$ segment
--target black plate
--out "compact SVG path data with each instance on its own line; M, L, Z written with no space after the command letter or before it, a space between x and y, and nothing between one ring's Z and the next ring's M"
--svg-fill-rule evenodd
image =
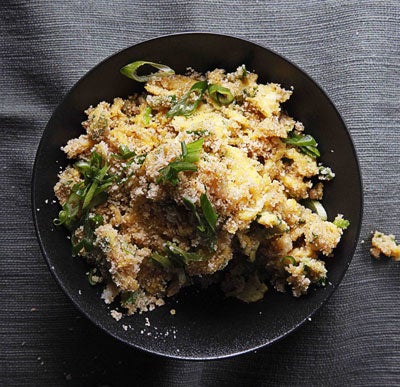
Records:
M125 343L152 353L184 359L209 359L226 357L246 352L272 343L296 329L330 297L344 276L356 248L362 218L362 185L356 153L345 124L329 98L309 76L285 59L263 47L237 38L214 34L192 33L161 37L129 47L105 60L88 73L75 85L55 111L46 127L37 153L32 182L32 196L35 225L42 250L51 271L65 292L82 313L105 331ZM85 118L83 111L89 106L104 100L109 101L118 96L124 97L141 90L143 86L119 74L119 70L123 65L139 59L163 63L175 69L176 73L184 73L187 66L202 72L219 67L231 71L241 64L258 73L260 82L277 82L288 88L294 85L294 93L286 107L290 115L304 123L307 131L318 140L323 163L331 166L336 173L336 178L326 186L324 204L330 219L342 212L352 225L345 233L332 259L327 259L329 285L298 299L270 290L263 301L248 305L232 299L225 299L215 290L202 291L190 290L150 313L126 317L118 322L110 317L110 308L100 299L101 287L90 287L85 274L87 267L83 261L71 256L70 242L64 229L54 227L51 220L58 215L59 205L51 203L54 198L53 190L59 170L67 165L66 157L60 149L70 139L79 135L82 131L80 124ZM176 309L176 316L170 314L170 308ZM145 317L149 318L150 326L145 325ZM128 326L126 332L121 324Z

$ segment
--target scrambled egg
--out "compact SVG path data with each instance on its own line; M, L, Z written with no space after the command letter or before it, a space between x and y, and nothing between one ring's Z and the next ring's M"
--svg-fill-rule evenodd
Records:
M226 295L235 297L245 302L253 302L262 299L269 283L281 292L290 287L295 297L305 294L311 284L323 285L326 277L325 264L319 254L329 257L340 240L343 230L302 205L304 199L322 199L323 185L318 180L319 167L316 160L296 146L285 141L292 132L301 135L305 127L286 114L282 105L293 93L274 83L259 84L255 73L247 72L241 65L236 72L226 74L224 70L217 69L206 74L173 75L166 77L154 77L145 84L145 93L124 99L116 97L112 103L102 102L86 111L87 119L83 124L86 133L69 141L63 149L68 158L88 162L94 151L100 156L110 178L105 201L90 208L88 217L101 216L101 224L91 225L93 246L81 245L76 253L84 257L102 273L101 278L108 284L102 296L108 303L118 296L129 314L148 310L163 304L164 297L176 294L181 288L194 282L219 283ZM168 111L198 80L228 88L234 99L230 104L218 104L206 91L193 114L168 116ZM160 182L160 171L170 166L183 155L182 144L191 144L200 139L204 139L193 169L177 172L177 183ZM65 206L76 185L86 181L75 165L60 174L55 190L61 205ZM206 240L203 222L207 225L208 219L205 213L201 214L203 196L208 201L217 217L215 228L207 226L214 243ZM88 231L81 223L72 231L75 242L83 241Z

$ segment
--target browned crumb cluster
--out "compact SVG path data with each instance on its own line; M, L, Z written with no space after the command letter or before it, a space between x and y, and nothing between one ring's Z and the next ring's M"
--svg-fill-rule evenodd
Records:
M311 284L323 284L326 277L325 263L318 255L330 256L340 240L343 230L302 205L304 199L323 199L323 183L318 181L320 167L314 159L284 141L289 132L302 133L305 127L284 112L280 106L293 94L276 83L259 84L255 73L244 73L243 65L235 72L227 74L220 68L203 75L193 72L188 76L176 75L151 79L145 86L146 93L125 99L115 98L112 103L102 102L86 111L87 119L83 124L86 133L69 141L63 149L69 159L88 160L94 151L110 166L109 173L121 177L107 188L107 201L91 209L91 213L101 215L104 222L94 230L94 249L90 252L82 248L78 253L99 269L97 277L107 282L102 298L110 304L118 295L128 314L150 310L164 303L164 298L175 294L183 287L197 281L218 282L226 294L247 302L261 300L271 283L279 292L290 286L295 297L306 293ZM225 106L218 105L206 94L195 112L189 116L166 117L174 100L178 99L199 79L228 88L234 97L234 102ZM190 212L182 201L187 198L199 208L201 194L206 194L218 217L215 249L206 251ZM204 141L196 171L180 171L178 185L162 184L158 181L160 170L179 157L182 142L188 144L204 137ZM169 242L186 252L194 252L207 258L165 268L152 258L154 253L163 254ZM61 205L65 204L74 185L84 179L72 164L61 173L55 191ZM120 152L121 146L146 157L143 163L125 161L115 156ZM76 241L83 237L82 227L74 231ZM288 256L292 257L289 263L283 259ZM113 311L116 318L121 316Z

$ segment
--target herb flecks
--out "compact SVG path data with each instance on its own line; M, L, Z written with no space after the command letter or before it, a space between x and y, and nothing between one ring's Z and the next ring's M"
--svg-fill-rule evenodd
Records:
M315 139L310 135L297 134L293 131L288 134L288 138L282 139L284 143L293 145L298 146L301 152L305 154L314 159L320 156L320 152L317 148L317 143Z
M161 168L159 171L159 176L155 182L165 184L168 182L175 187L179 182L178 173L184 171L190 171L194 172L197 171L197 166L194 164L199 161L200 157L200 153L204 142L204 138L200 138L200 139L191 143L187 144L183 140L181 143L181 149L182 153L178 158L171 162L165 167Z

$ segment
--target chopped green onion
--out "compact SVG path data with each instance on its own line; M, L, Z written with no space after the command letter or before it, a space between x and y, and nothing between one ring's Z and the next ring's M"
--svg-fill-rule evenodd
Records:
M175 244L171 242L167 242L165 247L165 251L166 255L163 255L157 252L155 252L151 255L151 259L158 263L165 269L177 268L185 266L194 261L202 261L208 258L193 252L188 252L180 248Z
M207 130L189 130L191 131L186 131L187 134L204 135L209 135L209 131Z
M130 304L135 304L136 301L138 297L138 292L136 291L126 291L128 292L123 292L121 295L121 302L123 305Z
M77 241L75 234L73 234L71 239L72 245L72 251L73 255L77 255L83 248L87 252L91 252L93 248L94 236L94 232L97 227L103 224L103 218L100 214L95 215L91 214L87 209L83 218L80 220L80 224L77 226L82 225L83 227L83 236L81 240Z
M89 188L86 195L85 196L84 201L82 207L82 209L86 208L89 204L93 198L95 192L98 186L98 184L97 182L93 182L89 187Z
M245 65L244 63L241 67L242 73L239 77L240 80L241 78L241 80L245 78L246 76L247 78L248 72Z
M344 230L348 228L350 224L350 222L348 220L338 217L337 216L333 222L334 225Z
M156 181L157 184L162 183L162 184L166 184L166 182L170 182L173 186L177 185L179 181L178 176L178 172L170 165L167 166L159 170L159 175Z
M222 105L227 105L231 103L234 99L234 98L231 92L228 88L216 84L212 84L208 86L208 92L212 100L216 102L217 104Z
M217 232L216 231L216 225L218 217L218 216L213 207L206 194L202 193L200 197L200 202L202 210L204 217L213 233Z
M150 124L151 118L152 110L150 106L147 106L144 113L143 118L143 122L146 126Z
M335 176L335 174L330 167L323 166L321 165L318 170L318 178L319 180L328 181L332 180Z
M92 167L92 163L82 160L75 162L75 166L83 175L87 176L85 175L89 174Z
M316 200L307 199L304 203L305 206L314 212L318 215L319 215L322 220L326 221L327 219L327 214L324 208L320 202Z
M314 159L320 157L320 153L318 149L314 146L302 146L301 148L300 146L300 151L305 154Z
M171 262L167 256L164 256L156 252L155 252L151 255L151 259L152 259L158 263L165 269L171 268L172 267L172 263Z
M199 214L196 207L194 203L185 197L183 197L183 202L187 209L191 210L197 222L198 226L197 226L199 231L204 232L206 229L203 220Z
M89 217L91 221L92 221L94 226L97 227L103 224L104 220L103 216L99 214L95 214L95 215Z
M187 171L191 171L193 172L198 171L196 165L192 163L176 161L171 163L167 166L159 170L159 176L155 182L160 183L166 184L164 183L169 182L174 186L178 185L179 180L178 175L179 172Z
M292 132L288 138L284 140L286 142L284 143L295 145L300 147L303 146L310 146L308 145L315 146L316 142L314 138L310 135L298 135Z
M294 145L299 147L301 152L309 156L314 159L320 156L320 153L317 148L317 144L315 140L311 135L307 135L297 134L293 131L289 133L289 137L285 139L281 139L284 143Z
M107 174L109 167L107 164L97 152L93 152L89 161L79 161L75 163L75 167L83 176L84 180L74 185L68 198L59 214L58 218L53 221L56 226L63 225L72 232L72 251L75 256L83 249L87 252L91 251L93 247L94 235L94 230L103 223L103 219L101 215L92 215L89 210L103 203L107 200L107 193L104 191L112 184L114 177ZM82 239L78 241L74 234L75 230L83 225L83 235Z
M176 161L178 162L174 162L173 166L171 166L169 167L175 171L175 172L188 171L197 171L197 167L191 162L181 161Z
M156 182L164 184L168 182L175 186L179 183L178 173L184 171L197 171L197 167L194 163L200 160L200 153L204 140L203 138L202 138L191 143L187 144L182 140L181 145L182 152L181 156L171 162L165 167L162 168L158 171L159 175Z
M292 265L296 265L296 261L294 257L292 256L286 256L281 259L281 263L285 266L289 266L290 264Z
M74 256L78 255L78 254L84 247L84 241L83 239L77 243L76 244L74 238L71 238L72 248L72 255Z
M198 162L200 157L200 153L203 146L204 141L204 137L199 139L186 145L185 141L181 143L182 149L182 153L183 161L192 163L194 162ZM183 147L186 146L186 153L184 156L184 151Z
M207 81L199 81L194 84L189 90L189 91L184 94L181 99L174 103L170 110L167 112L166 116L170 118L176 116L188 116L192 114L197 108L200 103L207 88Z
M137 155L135 151L130 151L130 149L125 145L121 145L119 148L119 154L112 154L113 157L125 160L128 162L127 166L131 165L134 162L140 165L143 164L144 161L147 155L148 154Z
M89 207L92 208L93 208L106 202L108 195L106 192L102 191L103 192L96 193L96 194L92 200ZM105 187L103 186L100 188L102 189Z
M130 151L129 147L125 145L120 145L119 148L119 154L114 154L113 152L112 156L121 159L126 160L132 157L136 156L136 155L135 151Z
M183 202L187 209L191 211L196 221L197 225L197 229L199 233L203 240L207 243L207 247L212 250L215 250L216 244L216 227L218 216L213 207L206 194L202 194L200 197L200 204L202 212L201 215L198 211L197 208L193 202L188 199L184 197Z
M196 261L202 261L206 259L207 258L196 253L188 252L180 248L175 244L171 242L167 242L166 245L166 251L170 259L174 260L177 264L181 263L185 265L187 265L191 262Z
M146 82L154 77L162 77L169 76L175 74L174 70L169 67L165 65L147 61L136 61L126 65L119 70L124 75L139 82ZM143 65L149 65L159 70L157 73L152 73L145 75L139 76L136 71Z
M94 280L93 277L95 274L95 272L98 270L95 268L91 268L89 271L88 276L88 280L90 284L91 285L93 286L97 284L97 281Z
M115 181L118 185L124 182L134 174L134 171L124 177L124 171L130 167L134 162L137 164L142 165L146 158L147 154L137 155L135 151L131 151L126 145L120 145L118 154L113 154L110 156L121 159L126 161L125 165L123 166L120 174L115 176Z

